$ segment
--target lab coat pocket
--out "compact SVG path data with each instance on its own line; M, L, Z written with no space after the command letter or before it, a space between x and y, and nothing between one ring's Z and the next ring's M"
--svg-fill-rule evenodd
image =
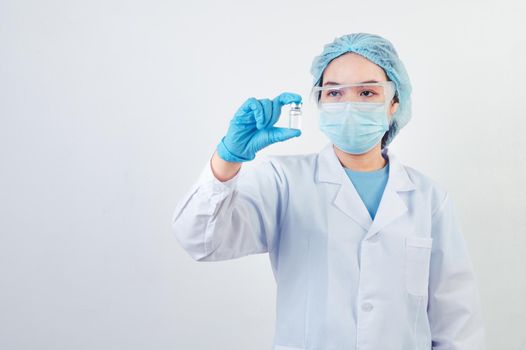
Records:
M406 259L405 263L406 283L407 293L420 296L427 295L429 276L430 261L432 244L433 239L426 237L407 236L405 241L406 243L405 247Z

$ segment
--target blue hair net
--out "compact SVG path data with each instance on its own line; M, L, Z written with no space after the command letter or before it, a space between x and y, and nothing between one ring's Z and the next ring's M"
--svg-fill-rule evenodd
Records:
M320 85L323 72L329 63L335 58L347 52L353 52L361 55L384 69L388 78L394 82L396 86L396 95L399 101L399 106L393 117L385 139L385 146L389 145L400 129L408 123L411 117L411 91L412 89L408 74L393 45L388 40L377 35L365 33L352 33L335 38L333 42L325 45L322 53L314 58L311 68L311 73L314 78L313 82L314 86Z

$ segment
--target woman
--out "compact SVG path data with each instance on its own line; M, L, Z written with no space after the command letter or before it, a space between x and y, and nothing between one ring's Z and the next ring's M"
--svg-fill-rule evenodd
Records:
M173 220L174 233L186 251L197 261L217 261L268 252L277 284L277 321L273 350L348 350L352 349L389 350L425 349L480 350L486 347L475 278L465 242L454 215L452 201L446 191L422 173L404 165L388 150L388 145L410 118L410 82L403 64L389 41L376 35L357 33L335 38L314 61L311 70L314 77L313 93L320 108L320 128L331 141L319 154L268 157L252 169L242 168L242 163L254 159L256 152L273 143L300 136L299 130L274 127L283 105L301 101L301 96L286 92L271 100L250 98L239 108L211 160L205 165L200 178L176 208Z

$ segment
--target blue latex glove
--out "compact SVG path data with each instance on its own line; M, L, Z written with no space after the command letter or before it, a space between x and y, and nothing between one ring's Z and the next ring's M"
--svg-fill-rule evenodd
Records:
M230 123L229 129L217 147L218 154L223 160L233 162L242 162L254 160L256 152L273 143L283 141L301 135L301 131L297 129L280 128L272 126L278 121L282 106L293 102L300 103L302 100L300 95L286 92L281 94L272 100L266 99L258 99L251 97L238 109Z

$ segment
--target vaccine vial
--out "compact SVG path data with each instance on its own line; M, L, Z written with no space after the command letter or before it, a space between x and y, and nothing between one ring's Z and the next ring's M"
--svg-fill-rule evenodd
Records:
M302 111L301 109L302 103L300 103L292 102L291 107L289 111L289 125L288 127L292 129L301 129L301 123Z

